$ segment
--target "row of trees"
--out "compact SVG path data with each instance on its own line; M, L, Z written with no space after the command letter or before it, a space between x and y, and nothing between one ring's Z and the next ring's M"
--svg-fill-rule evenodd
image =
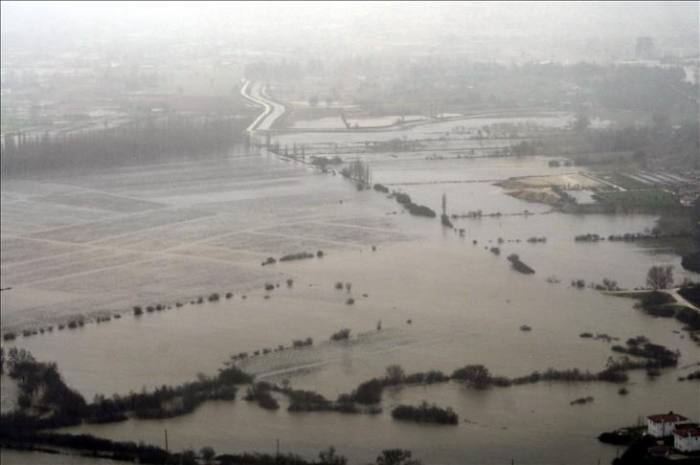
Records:
M700 159L697 155L700 148L700 132L697 119L689 118L677 126L673 126L661 115L650 125L590 129L582 127L585 122L578 118L574 125L574 131L564 131L531 142L518 144L513 149L514 154L529 154L536 153L553 156L571 156L577 164L588 165L599 163L610 163L613 159L610 154L626 154L624 161L651 168L657 167L666 170L672 167L698 169L700 165Z
M347 164L349 165L341 170L342 175L358 183L362 188L370 186L372 177L369 164L360 160L355 160Z
M53 134L48 132L38 135L19 133L4 134L0 150L0 155L2 175L6 177L19 176L56 170L79 169L83 170L105 167L158 162L207 154L226 154L236 145L248 141L245 131L247 120L234 117L215 116L210 117L177 115L170 115L162 117L152 117L117 127Z
M190 449L174 453L153 445L123 441L114 441L84 434L78 435L20 430L14 430L4 423L0 428L0 437L6 446L15 447L19 449L31 448L35 445L40 445L66 448L89 452L91 456L109 458L113 460L149 464L209 465L215 463L222 465L347 465L347 458L337 453L333 446L319 452L317 460L309 460L294 454L269 454L261 453L217 454L213 448L206 446L201 448L198 454ZM421 465L421 461L413 458L411 451L400 449L385 449L376 458L375 465Z
M416 407L408 405L399 405L392 410L392 418L399 420L413 421L420 423L432 423L457 425L459 420L458 415L450 408L442 408L435 405L430 405L426 402Z
M59 426L78 423L82 420L99 423L125 420L130 412L138 418L165 418L189 413L206 400L233 400L236 395L236 385L253 382L253 377L234 366L221 369L216 377L198 376L197 380L173 387L169 386L162 386L151 392L132 393L125 396L115 395L109 399L98 394L92 403L88 404L80 394L70 389L61 378L55 363L44 363L36 361L30 353L23 349L12 348L5 354L4 350L0 358L10 377L17 379L19 386L19 402L20 412L27 411L32 408L51 412L51 421L42 426ZM38 425L31 417L23 418L17 417L14 422L25 426Z
M386 387L413 384L427 384L447 382L451 380L461 382L474 389L486 389L492 387L507 387L515 385L530 384L546 381L585 382L596 381L622 383L628 380L627 371L637 369L664 368L676 365L680 354L672 351L663 346L650 342L647 338L641 336L628 340L626 346L614 346L612 350L616 353L635 356L638 360L630 360L627 356L620 359L611 359L603 370L596 372L583 371L575 368L559 370L550 368L544 371L535 371L527 375L512 378L492 375L488 368L480 364L467 365L457 369L449 376L440 371L435 370L421 373L406 374L399 365L388 366L384 377L373 378L360 384L352 393L339 395L339 401L354 402L360 404L371 405L381 402L383 392Z
M114 395L111 399L100 395L96 396L92 404L88 405L84 416L86 420L98 423L120 421L127 418L127 413L131 413L138 418L164 418L173 417L190 413L198 406L206 400L234 400L237 392L236 385L251 383L254 378L235 367L230 367L220 371L219 375L215 377L208 377L200 374L197 380L173 387L164 385L150 392L132 393L126 396Z
M408 210L410 214L417 216L422 216L432 218L436 217L435 211L430 208L426 206L417 204L412 201L411 197L407 194L399 192L395 192L392 194L398 203Z

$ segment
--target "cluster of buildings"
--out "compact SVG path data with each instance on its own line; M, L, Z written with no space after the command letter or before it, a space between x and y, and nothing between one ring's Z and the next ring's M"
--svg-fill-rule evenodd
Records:
M687 418L672 411L666 414L651 415L647 417L647 434L659 439L664 438L673 437L673 447L677 450L684 453L695 452L700 452L700 425L697 423L693 423Z

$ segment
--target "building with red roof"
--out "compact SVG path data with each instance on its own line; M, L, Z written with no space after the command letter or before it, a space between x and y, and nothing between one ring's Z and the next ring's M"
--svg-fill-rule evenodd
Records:
M669 413L663 414L651 415L647 417L647 434L660 438L671 436L677 424L683 423L688 421L688 418L670 411Z
M700 426L696 423L688 423L684 424L677 424L673 431L674 443L675 449L682 452L696 452L700 451Z

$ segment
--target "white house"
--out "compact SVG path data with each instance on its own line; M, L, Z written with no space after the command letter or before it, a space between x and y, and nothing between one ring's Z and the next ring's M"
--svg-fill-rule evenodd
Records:
M686 422L688 419L682 415L676 414L671 411L667 414L651 415L647 417L647 434L651 435L657 438L667 437L672 435L676 424Z
M673 432L674 442L674 448L682 452L695 452L700 451L700 426L697 424L682 424L675 427Z

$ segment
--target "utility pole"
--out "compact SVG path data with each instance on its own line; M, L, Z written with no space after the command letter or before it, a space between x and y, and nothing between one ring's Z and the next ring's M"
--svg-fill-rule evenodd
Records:
M279 440L277 437L276 442L276 457L279 458L280 452L279 444Z
M164 430L165 444L165 450L168 451L169 451L168 442L168 433L167 429Z

